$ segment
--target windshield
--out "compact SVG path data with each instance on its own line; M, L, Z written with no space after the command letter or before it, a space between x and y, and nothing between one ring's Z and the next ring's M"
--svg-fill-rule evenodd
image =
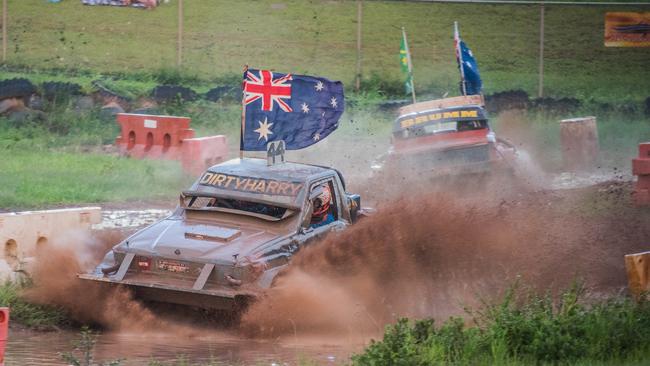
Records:
M182 194L180 200L181 207L189 210L212 211L218 211L253 216L269 220L275 221L283 219L292 215L295 212L287 208L264 203L230 198L194 195L190 195Z
M457 132L477 130L487 128L487 120L470 120L468 121L454 121L433 123L421 126L413 126L400 131L395 132L395 137L399 139L407 139L442 133Z

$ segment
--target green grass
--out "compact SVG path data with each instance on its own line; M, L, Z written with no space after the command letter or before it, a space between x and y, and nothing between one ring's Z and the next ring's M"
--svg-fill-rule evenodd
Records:
M352 1L275 1L195 0L185 3L183 70L178 74L168 71L175 65L176 51L177 1L164 5L153 11L108 7L84 7L77 0L51 4L39 0L9 0L9 52L7 65L12 69L19 67L41 70L72 71L85 84L98 74L130 75L137 80L136 90L148 89L154 81L181 81L205 88L219 78L240 74L243 65L328 76L351 85L354 78L356 59L356 3ZM365 1L363 13L363 73L368 79L374 71L389 81L400 79L397 58L401 26L406 26L415 67L415 83L420 90L440 95L446 92L456 95L458 78L453 49L453 20L460 21L461 34L475 53L482 71L486 93L520 88L534 94L537 86L539 7L516 5L437 4L391 1ZM603 46L604 14L608 11L647 11L647 7L565 7L548 5L546 9L545 88L548 95L637 102L650 95L650 71L647 67L650 48L607 48ZM5 71L0 76L13 76L17 74Z
M6 283L0 286L0 307L10 307L10 318L12 322L16 322L27 327L41 329L55 329L59 327L70 325L70 320L66 313L61 309L52 306L38 305L26 301L19 295L22 290L22 285L11 283Z
M585 365L600 364L639 365L650 358L650 304L646 302L636 303L626 299L613 299L587 304L584 298L584 288L576 285L558 296L538 295L517 290L516 286L510 289L499 303L485 303L480 310L467 312L475 324L467 326L462 318L452 318L437 327L431 319L412 321L401 319L395 324L387 327L382 340L373 342L360 354L353 356L353 365L488 365L492 364L507 365L547 364L552 365Z
M142 160L123 158L96 153L76 153L49 151L38 152L13 149L3 152L11 155L11 159L5 159L0 162L0 170L4 171L0 178L0 184L4 188L0 192L0 205L3 209L41 207L47 205L66 205L70 204L153 200L158 199L171 200L194 178L183 173L178 162Z

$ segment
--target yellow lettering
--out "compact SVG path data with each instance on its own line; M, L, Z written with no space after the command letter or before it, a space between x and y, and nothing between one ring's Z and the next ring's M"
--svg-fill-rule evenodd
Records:
M428 121L428 117L425 115L426 116L422 116L416 117L416 124L420 124Z
M202 177L199 183L200 184L204 184L208 183L213 176L215 174L208 172L206 172Z
M287 195L287 190L290 186L290 184L285 182L280 182L279 185L278 189L278 193L276 194L280 194L280 192L285 195Z
M257 183L257 180L252 179L248 179L248 180L245 185L244 184L243 190L250 191L254 191Z
M233 180L236 179L234 176L228 176L228 178L224 185L226 188L230 186Z
M276 181L269 181L266 188L266 193L277 194L277 191L279 183Z
M464 118L471 117L477 117L477 111L473 110L474 111L461 111L461 117L466 117Z
M298 184L291 184L291 190L292 190L291 194L295 196L302 187L302 184L296 183Z
M266 183L264 179L260 179L255 188L253 189L256 191L262 193L264 193L266 188Z
M238 177L236 178L235 189L237 190L241 190L248 180L247 178L242 179Z
M218 174L220 175L217 175L212 184L220 187L222 186L224 181L227 179L227 176L222 174Z

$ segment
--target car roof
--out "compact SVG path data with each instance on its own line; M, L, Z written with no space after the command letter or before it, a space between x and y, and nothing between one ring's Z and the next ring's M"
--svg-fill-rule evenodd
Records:
M333 172L333 170L326 167L290 162L281 163L269 166L266 159L252 158L245 158L241 159L237 158L213 166L207 169L211 172L217 173L255 178L261 178L283 180L288 180L298 182L305 182L311 178L329 172Z

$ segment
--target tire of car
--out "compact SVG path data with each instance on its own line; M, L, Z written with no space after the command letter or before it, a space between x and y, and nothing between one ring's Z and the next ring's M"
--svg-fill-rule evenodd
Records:
M238 88L233 86L220 86L212 89L207 92L204 96L205 99L209 101L216 102L223 99L241 99L241 93L238 94Z
M198 96L196 92L189 88L180 86L172 85L160 85L152 89L151 96L156 102L161 103L167 103L177 101L192 101L196 100Z
M0 81L0 99L22 97L24 98L36 93L36 89L34 85L28 80L23 78L16 78L14 79L9 79Z
M64 97L64 98L74 96L82 95L82 90L80 85L75 83L63 82L51 81L53 82L45 82L41 84L41 88L43 97L49 100Z

